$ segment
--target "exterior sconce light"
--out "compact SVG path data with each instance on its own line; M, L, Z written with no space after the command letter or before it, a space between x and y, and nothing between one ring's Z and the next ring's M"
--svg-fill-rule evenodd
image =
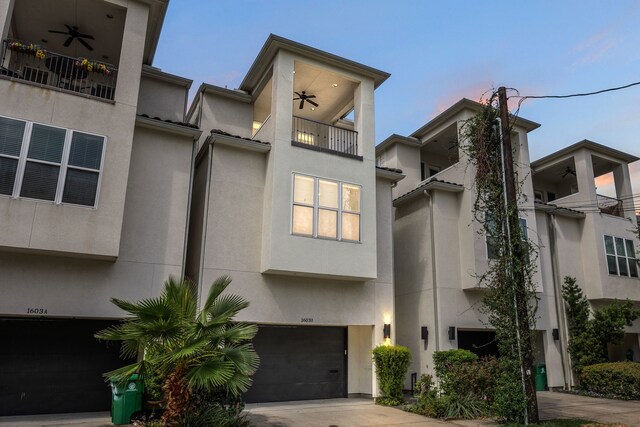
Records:
M391 335L391 325L387 323L388 324L384 324L383 331L384 340L385 339L390 339Z
M554 341L558 341L559 339L559 329L555 328L552 330L552 334Z
M456 329L454 326L450 326L448 329L448 336L449 340L455 340L456 338Z
M421 326L421 339L425 341L429 340L428 339L428 328L427 326L423 326L422 328Z

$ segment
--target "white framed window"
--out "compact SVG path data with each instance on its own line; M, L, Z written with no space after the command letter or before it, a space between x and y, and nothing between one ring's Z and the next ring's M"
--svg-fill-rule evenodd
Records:
M106 140L104 136L90 134L74 130L0 116L0 195L28 199L49 201L58 204L69 204L96 208L104 158Z
M293 181L292 223L291 230L292 234L310 237L336 240L357 242L361 241L361 186L359 185L294 173Z
M638 278L638 269L637 262L633 240L612 236L605 235L604 238L605 253L609 275L614 275Z

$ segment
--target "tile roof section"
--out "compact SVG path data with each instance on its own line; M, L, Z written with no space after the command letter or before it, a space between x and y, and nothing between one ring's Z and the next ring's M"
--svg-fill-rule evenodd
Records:
M404 172L400 169L394 168L390 168L376 165L376 168L379 169L394 173L401 174Z
M150 117L149 115L145 114L138 114L138 116L158 121L172 124L190 128L195 129L199 129L198 126L190 123L175 121L168 119L163 119L159 117Z
M534 203L534 207L544 211L551 212L555 212L569 214L568 216L572 216L583 217L586 215L585 212L569 208L563 207L553 204L536 200Z
M216 134L245 140L270 146L271 144L268 142L255 139L253 139L232 134L219 129L213 129L209 132L212 134Z
M445 186L449 186L457 191L464 191L464 186L459 184L447 181L436 179L438 178L431 178L414 189L400 196L393 200L393 204L396 205L397 203L409 198L413 195L421 192L421 190L425 189L429 186L431 187L435 184L442 184Z

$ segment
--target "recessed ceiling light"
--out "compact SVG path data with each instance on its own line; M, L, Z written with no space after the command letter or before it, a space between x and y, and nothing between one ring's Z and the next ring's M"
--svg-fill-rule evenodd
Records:
M314 111L315 111L316 108L312 107L311 110Z
M106 14L106 16L108 19L112 19L115 17L111 14Z
M293 73L294 74L297 72L294 70Z
M337 83L333 83L332 87L333 86L334 87L338 87L338 84Z

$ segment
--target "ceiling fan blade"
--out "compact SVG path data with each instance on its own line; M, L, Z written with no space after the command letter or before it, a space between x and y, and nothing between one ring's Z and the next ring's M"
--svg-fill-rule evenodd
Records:
M294 93L299 97L303 96L298 92L295 92L294 90Z
M63 45L63 46L67 47L70 46L71 43L74 39L74 37L72 36L68 38Z
M297 98L293 98L294 101L302 99L298 97Z
M69 33L67 32L60 31L54 30L49 30L50 33L63 34L67 35Z
M314 95L310 95L305 97L308 99L317 97Z
M299 105L299 109L303 109L304 105L304 100L301 100Z
M86 42L81 38L77 38L78 41L83 45L90 51L93 51L93 48Z
M76 37L81 38L85 38L91 40L95 40L95 38L91 35L84 34L78 33L76 36Z
M319 107L319 105L313 101L310 101L309 99L305 100L312 105L316 107Z
M67 28L69 32L73 32L74 30L72 29L77 27L72 27L67 24L64 24Z

